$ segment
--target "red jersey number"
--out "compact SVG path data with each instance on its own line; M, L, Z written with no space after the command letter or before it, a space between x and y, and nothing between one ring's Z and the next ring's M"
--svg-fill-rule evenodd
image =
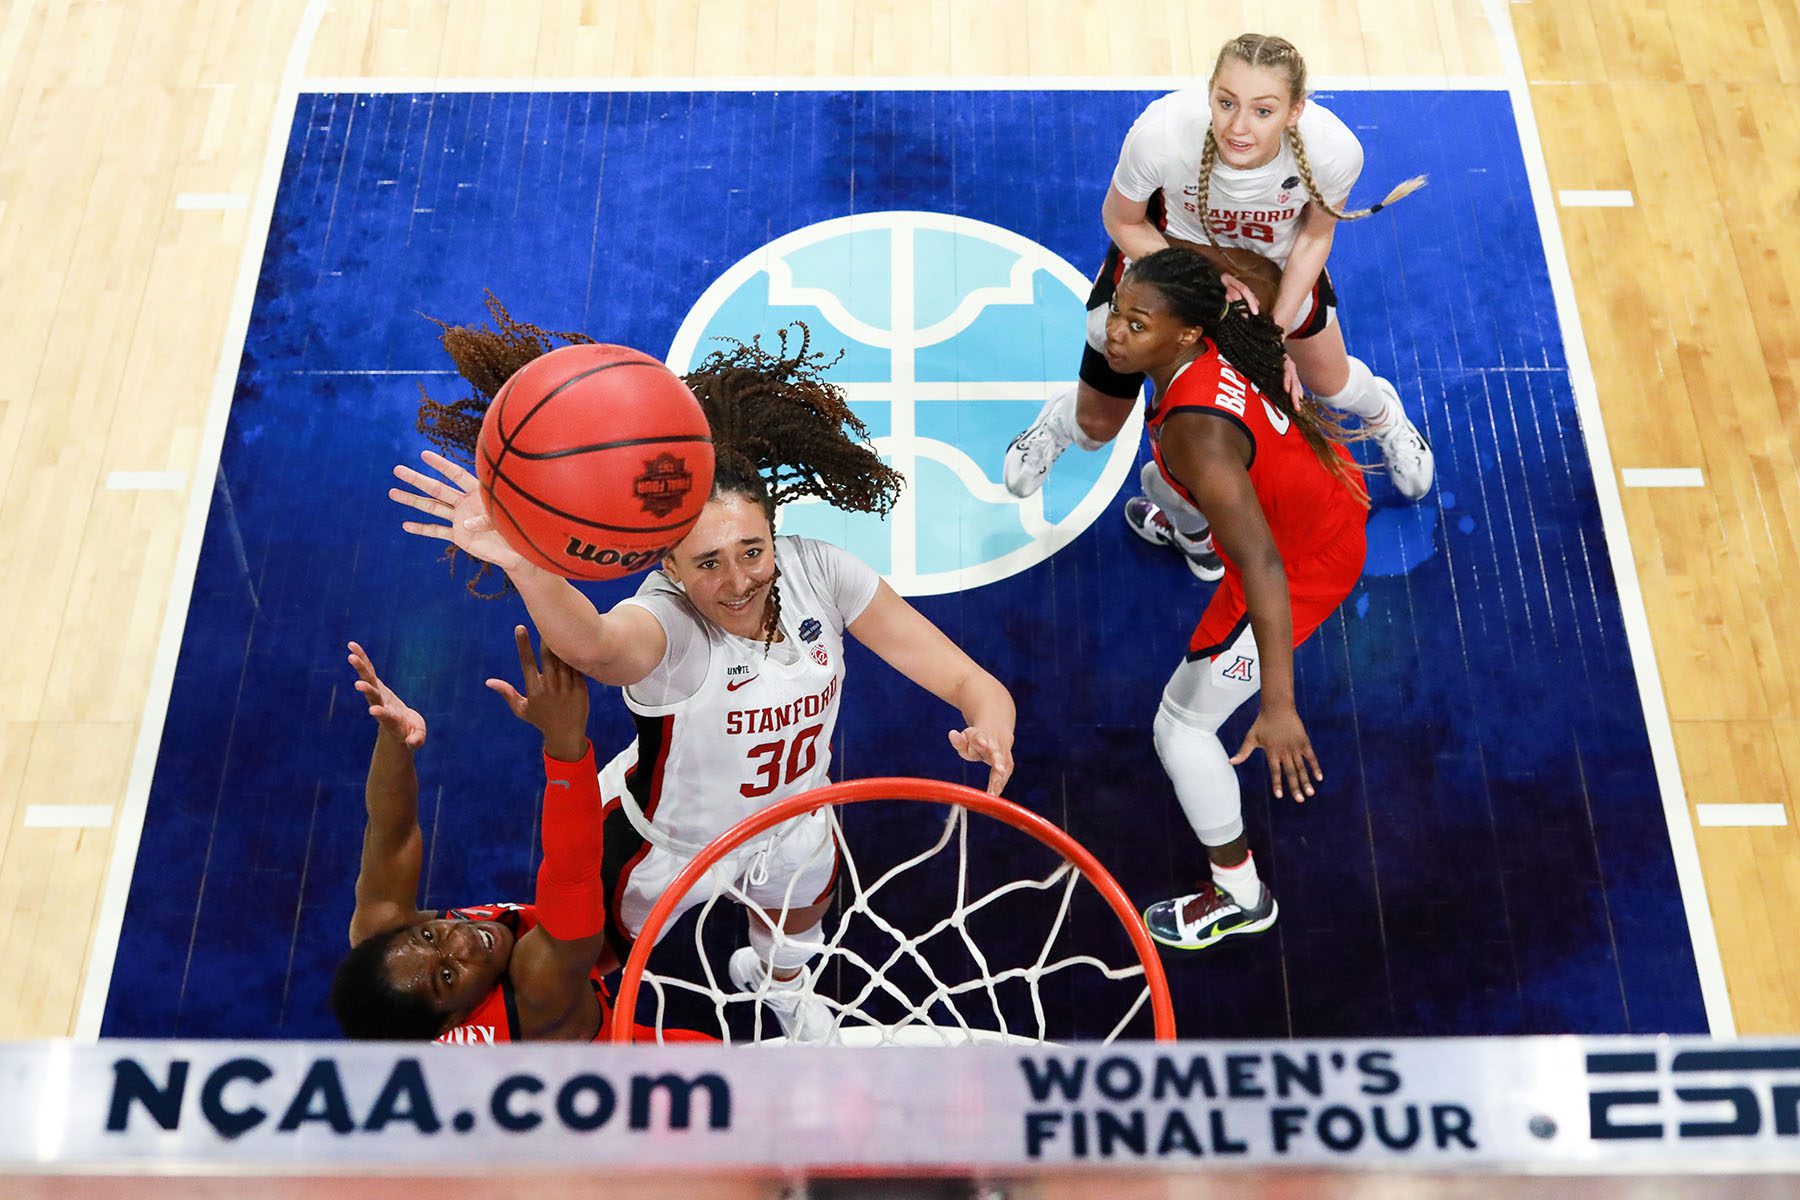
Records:
M811 770L817 763L816 741L824 726L817 724L801 729L793 738L761 743L751 748L746 754L755 767L756 779L740 786L740 793L748 799L768 795L784 783L791 783Z

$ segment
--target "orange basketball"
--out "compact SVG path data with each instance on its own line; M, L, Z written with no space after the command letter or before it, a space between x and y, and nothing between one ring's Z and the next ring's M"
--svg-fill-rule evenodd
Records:
M530 562L565 577L594 580L618 578L654 564L690 530L713 486L714 456L709 427L699 403L682 380L657 359L623 346L583 344L557 348L530 362L508 379L485 414L477 446L477 474L489 515L506 541Z

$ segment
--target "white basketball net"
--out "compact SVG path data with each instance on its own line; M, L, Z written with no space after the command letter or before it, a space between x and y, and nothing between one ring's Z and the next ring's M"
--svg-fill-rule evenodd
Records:
M1149 1037L1145 971L1111 911L1106 910L1113 946L1100 948L1120 960L1114 965L1091 951L1056 955L1057 943L1071 933L1071 911L1085 876L1073 864L1021 832L1014 841L1027 842L1056 863L1042 878L1018 878L979 893L971 878L968 810L961 806L909 803L910 828L927 827L926 814L942 812L944 819L930 843L866 880L843 830L839 805L823 810L831 832L814 853L820 859L834 847L841 856L837 902L821 928L829 932L822 951L806 968L813 991L832 1011L832 1043L863 1045L952 1045L991 1042L1031 1044L1070 1038L1072 1031L1053 1029L1054 1018L1044 999L1047 980L1085 975L1082 986L1102 992L1109 1014L1116 1000L1118 1015L1105 1034L1081 1033L1087 1039L1116 1040L1145 1012L1138 1036ZM730 921L735 927L734 945L743 945L745 920L761 921L737 878L723 879L723 863L706 876L716 888L699 909L692 935L702 979L661 973L654 953L641 978L651 1004L638 1006L642 1020L660 1036L665 1025L693 1024L691 1000L680 1018L668 1015L672 994L693 993L709 1004L721 1037L739 1041L746 1023L756 1041L784 1041L781 1024L762 1000L770 988L766 977L755 991L740 991L731 983L717 954L717 934L709 955L706 936L710 921ZM955 847L955 891L948 911L914 932L900 926L889 913L898 899L917 904L924 876L948 869L939 856ZM1019 959L1018 946L1037 945L1027 961L1005 961L969 927L983 918L1008 923L1006 958ZM792 880L776 920L812 901L812 895L795 896ZM797 823L790 820L746 846L764 849ZM777 927L773 935L777 956L793 941ZM1105 1020L1084 998L1083 1019ZM1019 928L1020 914L1040 925L1037 929ZM724 862L744 861L743 847ZM996 819L982 828L1009 828ZM740 1033L732 1036L734 1009Z

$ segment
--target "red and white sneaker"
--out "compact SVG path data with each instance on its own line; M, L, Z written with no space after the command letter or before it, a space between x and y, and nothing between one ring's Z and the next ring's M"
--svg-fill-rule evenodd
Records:
M1223 562L1215 550L1210 532L1202 540L1198 549L1190 551L1181 545L1165 513L1145 496L1137 496L1128 501L1124 511L1127 523L1140 538L1151 544L1166 547L1182 555L1192 575L1204 582L1217 582L1224 574Z

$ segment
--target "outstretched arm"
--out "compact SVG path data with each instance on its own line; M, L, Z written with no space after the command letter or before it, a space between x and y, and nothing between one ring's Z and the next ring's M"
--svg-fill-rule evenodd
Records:
M949 740L962 759L987 763L991 768L986 791L998 795L1013 771L1013 746L1016 709L1009 691L883 581L863 613L848 626L850 633L898 671L962 713L966 728L949 732Z
M417 819L418 786L413 753L426 742L425 720L380 679L363 647L350 641L348 661L359 676L354 688L362 695L378 728L365 786L366 819L360 867L355 887L355 905L349 927L349 940L354 946L372 935L420 919L416 903L422 856L422 838Z
M1265 750L1274 793L1279 798L1287 788L1298 802L1313 794L1313 781L1323 777L1294 701L1292 609L1285 568L1245 466L1250 447L1247 437L1228 421L1205 416L1176 414L1165 425L1161 445L1165 463L1187 487L1210 522L1215 540L1242 572L1246 605L1260 660L1260 711L1232 762L1244 762L1257 746Z
M1114 185L1109 185L1102 211L1102 222L1109 236L1128 259L1141 258L1167 247L1169 243L1164 236L1148 218L1148 202L1130 200Z
M535 896L538 925L518 941L508 967L525 1035L533 1039L590 1039L598 1029L602 1009L589 981L589 971L607 950L604 933L604 899L600 875L602 852L602 801L592 749L586 734L589 700L586 681L545 646L541 670L524 625L514 631L521 669L523 692L504 679L488 679L487 686L502 697L516 716L537 728L543 735L545 786L541 824L543 852Z
M604 615L568 580L529 563L506 543L486 512L475 475L433 451L425 451L421 458L442 478L436 478L403 465L395 466L394 475L414 490L391 488L390 499L437 519L431 522L403 521L402 528L412 534L450 542L472 556L500 567L518 589L544 641L564 662L608 686L625 686L643 680L661 661L667 647L666 634L653 616L636 606L622 606Z
M1279 289L1270 316L1285 333L1293 327L1301 305L1312 290L1325 266L1334 241L1337 220L1315 203L1309 203L1304 209L1295 242L1281 278Z

